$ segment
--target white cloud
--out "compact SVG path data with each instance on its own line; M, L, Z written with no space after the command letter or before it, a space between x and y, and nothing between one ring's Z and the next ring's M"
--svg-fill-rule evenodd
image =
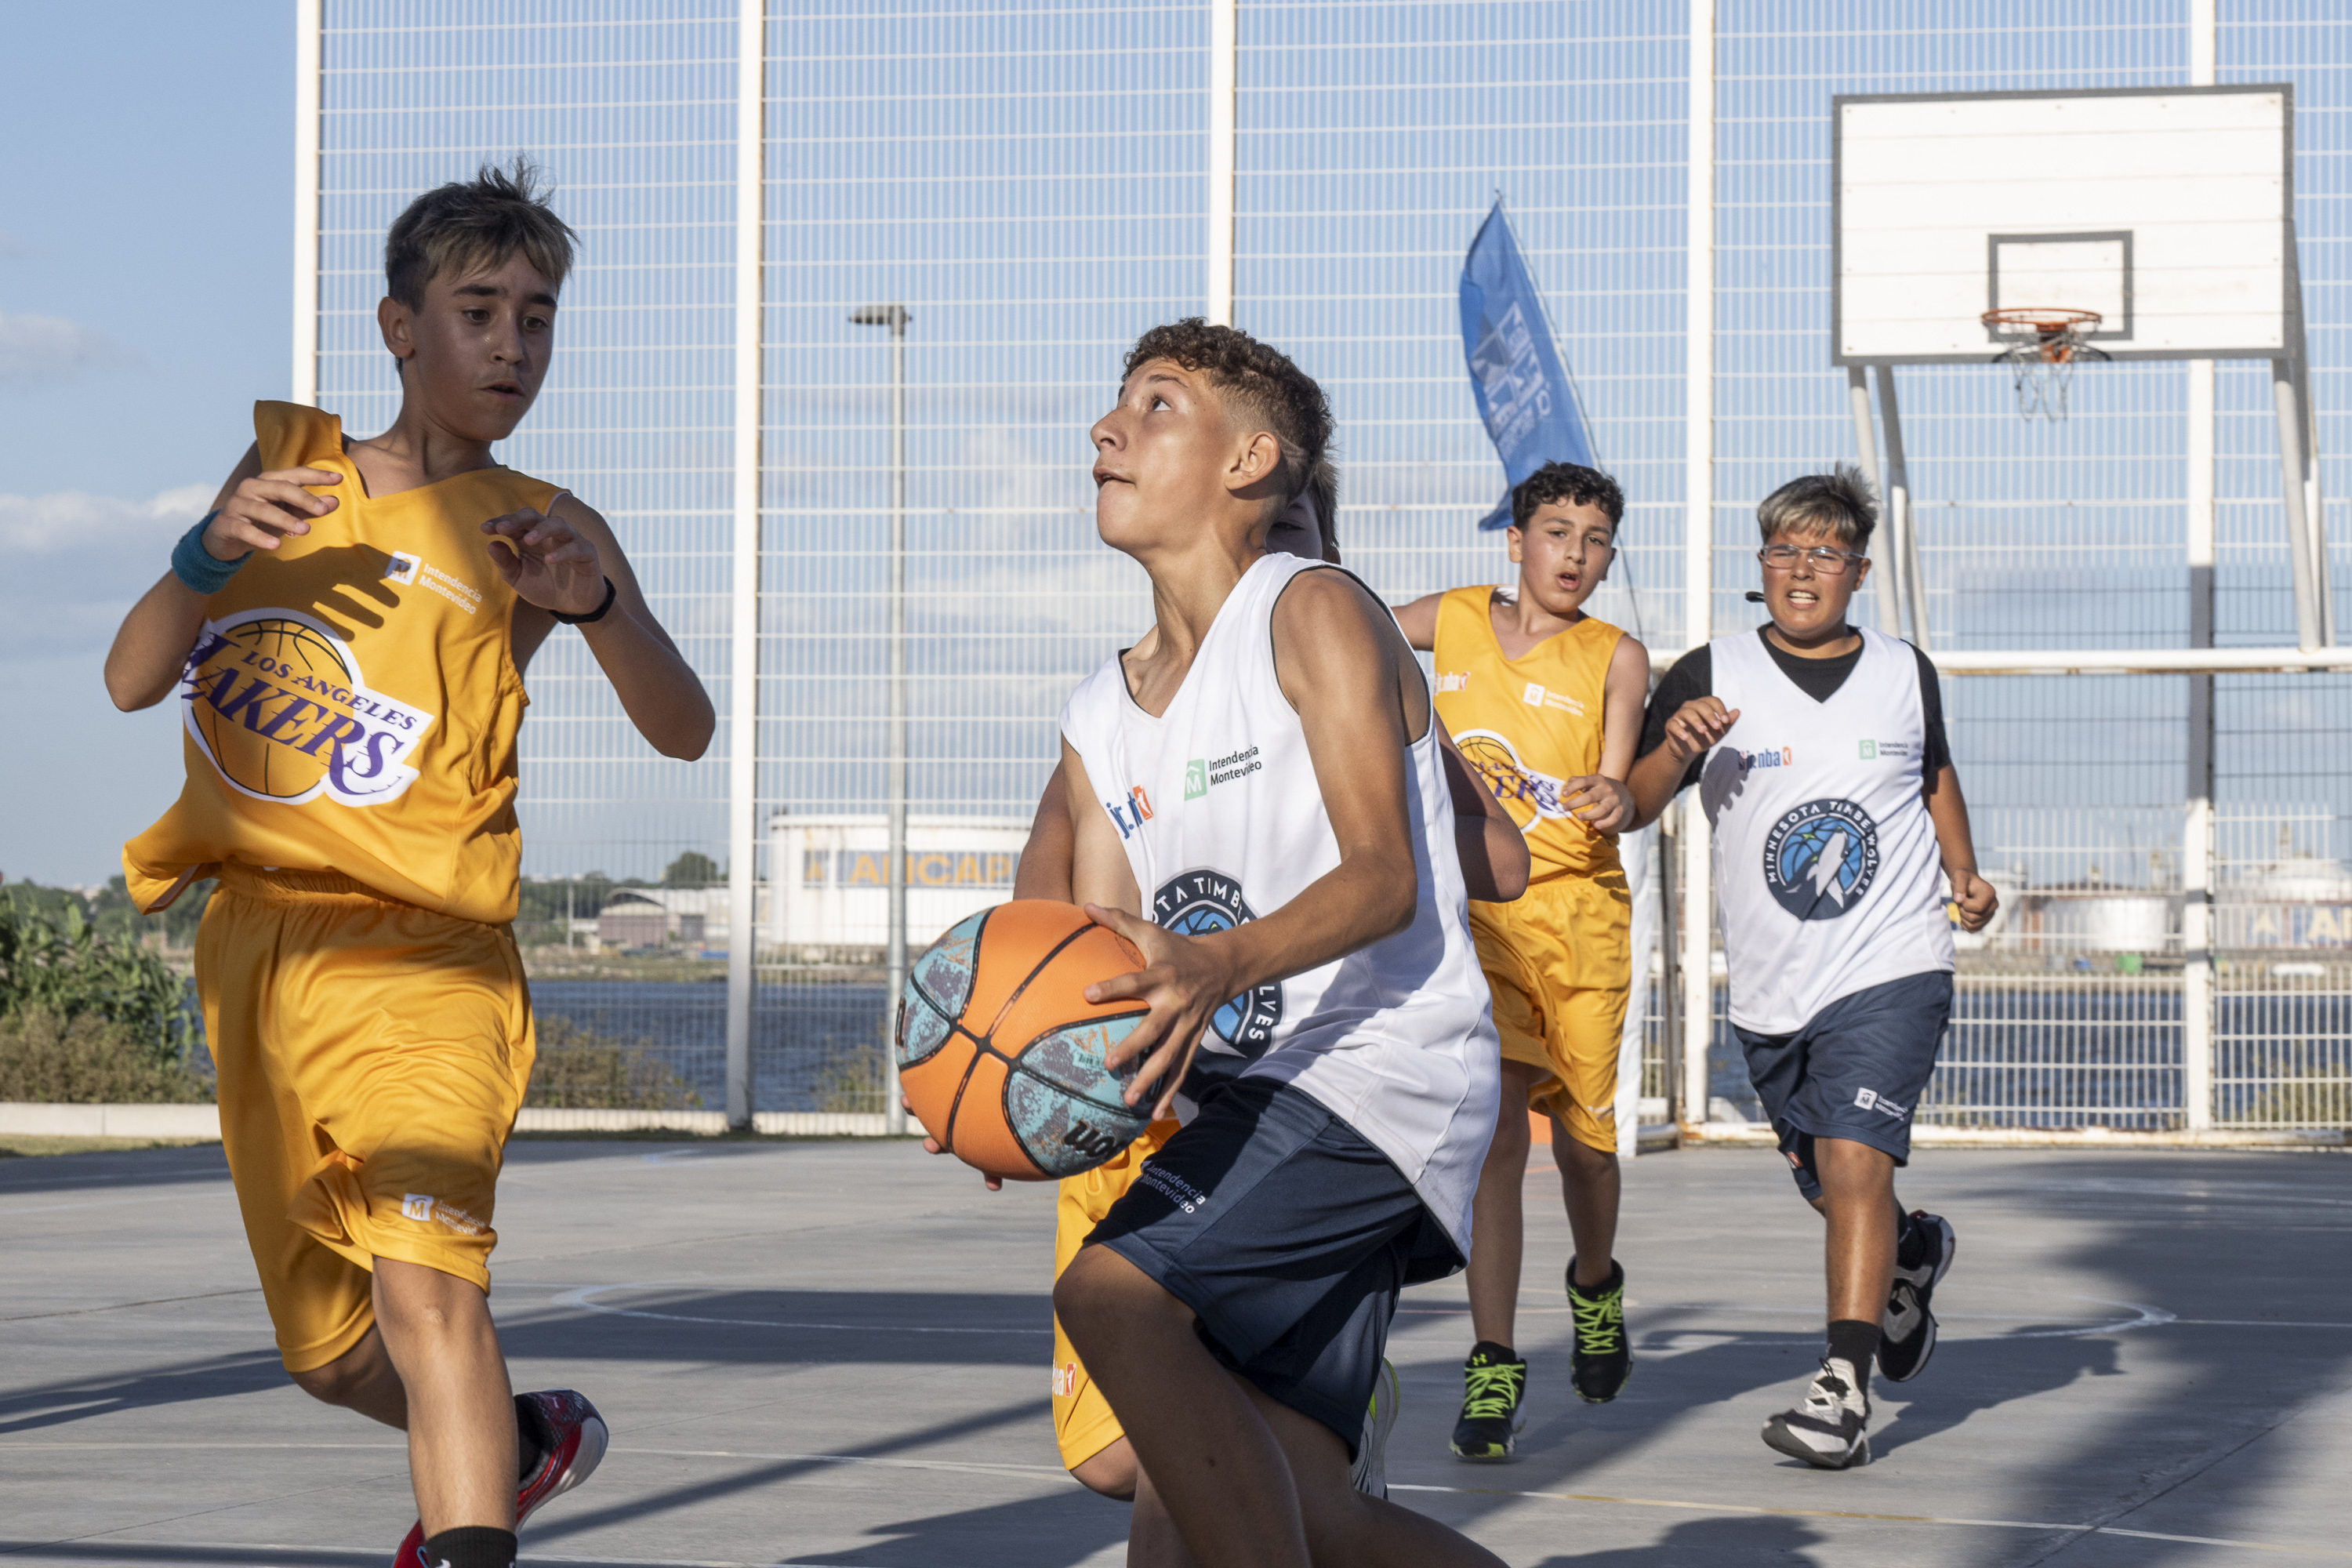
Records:
M66 379L87 368L128 363L134 356L99 331L60 317L0 312L0 383L47 382Z
M142 500L77 491L58 491L35 496L0 493L0 547L16 553L46 555L78 551L142 551L163 545L200 517L215 492L212 487L195 484L168 489Z

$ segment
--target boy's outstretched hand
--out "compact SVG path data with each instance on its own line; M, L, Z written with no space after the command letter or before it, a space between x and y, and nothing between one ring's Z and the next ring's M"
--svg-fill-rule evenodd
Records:
M1948 869L1947 874L1961 928L1970 933L1983 930L1998 909L1998 894L1993 886L1969 868Z
M1094 922L1112 928L1144 954L1144 970L1090 984L1083 994L1088 1002L1097 1004L1126 999L1144 1000L1150 1011L1106 1058L1114 1069L1141 1056L1143 1061L1124 1098L1130 1107L1142 1102L1155 1083L1161 1086L1153 1100L1152 1120L1164 1119L1216 1009L1245 987L1229 973L1222 945L1210 937L1186 937L1116 910L1087 903L1084 910Z
M1683 704L1665 723L1664 748L1670 752L1677 763L1686 764L1719 742L1739 718L1739 710L1726 708L1719 700L1710 695L1697 698Z
M564 615L583 616L594 613L604 601L605 580L596 545L565 522L528 508L483 521L481 531L494 536L488 552L506 584L529 604Z
M342 476L333 471L308 467L260 472L239 480L206 526L202 541L205 552L218 562L239 561L255 550L276 551L281 538L307 535L311 520L335 510L340 504L337 497L313 495L306 487L339 484Z

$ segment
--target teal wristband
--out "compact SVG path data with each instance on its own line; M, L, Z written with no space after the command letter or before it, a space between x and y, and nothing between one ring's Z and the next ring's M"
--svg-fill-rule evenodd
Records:
M207 512L175 545L171 557L173 574L187 587L208 597L222 589L245 563L247 556L229 562L221 562L205 552L202 542L205 531L219 511Z

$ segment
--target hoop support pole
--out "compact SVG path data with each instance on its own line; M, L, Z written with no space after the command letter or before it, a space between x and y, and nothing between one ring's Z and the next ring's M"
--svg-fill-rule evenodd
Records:
M1858 364L1847 367L1849 407L1854 426L1860 465L1874 495L1884 511L1885 501L1865 368ZM1889 572L1884 545L1871 558L1882 580L1874 590L1879 630L1889 637L1901 637L1900 607L1895 595L1900 575Z
M1912 642L1925 651L1931 647L1927 612L1927 598L1915 525L1894 369L1890 363L1877 366L1879 410L1886 445L1886 512L1890 527L1892 550L1901 565L1897 585L1909 623Z
M2282 477L2282 488L2298 645L2305 651L2322 647L2321 621L2311 532L2306 513L2306 488L2303 457L2304 421L2294 361L2283 358L2272 361L2273 396Z
M737 23L731 447L731 530L729 644L728 789L730 929L727 975L725 1058L726 1122L730 1129L748 1131L752 1122L751 1035L756 968L759 596L763 365L765 0L740 0Z

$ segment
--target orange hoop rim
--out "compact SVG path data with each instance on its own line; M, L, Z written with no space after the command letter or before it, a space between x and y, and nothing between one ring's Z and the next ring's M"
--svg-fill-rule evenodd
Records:
M2084 309L2053 307L2010 307L1990 310L1982 313L1980 320L1989 329L2027 329L2046 336L2063 332L2080 333L2096 327L2104 319L2100 312Z

